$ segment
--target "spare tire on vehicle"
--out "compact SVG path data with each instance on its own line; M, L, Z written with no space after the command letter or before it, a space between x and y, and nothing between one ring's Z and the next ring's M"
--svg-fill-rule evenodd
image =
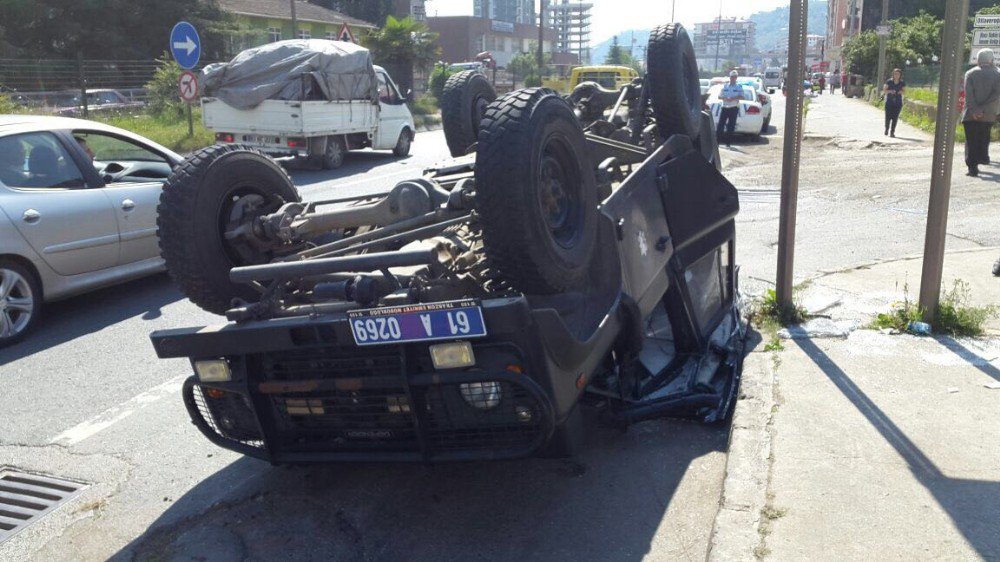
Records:
M514 288L528 294L549 294L580 286L586 282L595 247L598 221L596 180L582 129L569 104L555 92L546 88L530 88L509 93L489 105L481 124L476 154L476 207L482 227L486 254L501 276Z
M157 221L160 250L168 271L187 298L206 311L222 315L231 307L234 299L252 300L260 296L251 286L230 282L229 269L238 266L267 263L274 257L271 250L253 243L250 237L225 236L241 226L250 224L255 218L276 211L283 203L300 201L300 197L286 172L272 159L252 148L233 144L212 146L196 151L177 167L166 181L157 208Z
M443 89L441 104L442 120L446 141L452 156L461 156L466 154L468 150L477 140L480 125L486 106L497 98L497 93L484 74L474 70L467 70L455 74L448 78Z
M695 57L693 45L686 30L679 22L657 26L651 32L647 48L647 77L651 101L659 132L664 139L676 134L684 134L696 140L700 131L702 105L697 61Z

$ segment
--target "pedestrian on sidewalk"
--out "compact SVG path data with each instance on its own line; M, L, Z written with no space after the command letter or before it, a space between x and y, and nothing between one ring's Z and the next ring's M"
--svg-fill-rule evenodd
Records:
M994 52L990 49L981 49L977 56L977 66L969 70L965 75L965 104L962 116L962 122L966 137L965 148L965 158L968 169L967 175L974 177L978 176L978 165L989 163L989 146L991 129L1000 111L1000 72L994 65Z
M821 96L822 95L826 87L826 80L825 75L821 74L818 79L819 88L819 92Z
M885 135L895 137L895 131L903 103L903 95L905 88L905 83L902 79L902 72L898 67L892 71L892 77L886 81L883 88L883 92L885 96Z
M840 82L842 94L846 95L846 88L848 85L848 76L846 68L840 73Z
M839 72L835 71L830 75L830 87L831 95L836 94L836 89L840 86L841 80L841 76Z
M743 95L743 87L737 84L738 72L734 70L729 73L729 83L725 84L719 96L722 103L720 114L719 122L717 126L717 138L722 139L725 131L725 143L727 147L731 145L731 140L734 133L739 112L739 103Z

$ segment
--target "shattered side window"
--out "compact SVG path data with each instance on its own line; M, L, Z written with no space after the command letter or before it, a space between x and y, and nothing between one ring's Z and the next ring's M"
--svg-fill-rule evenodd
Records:
M692 303L693 311L696 321L702 334L706 334L713 328L710 324L722 307L725 300L724 296L725 286L723 282L721 261L723 252L720 247L694 262L685 272L685 278Z

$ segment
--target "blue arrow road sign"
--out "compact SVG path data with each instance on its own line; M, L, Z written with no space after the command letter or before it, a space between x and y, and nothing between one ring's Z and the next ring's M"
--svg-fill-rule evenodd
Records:
M200 58L200 39L193 25L184 21L180 21L173 28L170 37L170 49L173 56L177 63L184 69L191 69L196 66Z

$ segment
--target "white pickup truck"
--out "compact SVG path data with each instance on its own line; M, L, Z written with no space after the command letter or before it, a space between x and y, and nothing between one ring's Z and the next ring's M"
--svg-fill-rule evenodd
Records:
M402 94L384 69L368 63L367 71L333 77L329 83L343 87L344 80L357 81L359 75L371 81L372 68L378 95L341 96L337 99L316 99L320 91L317 86L311 92L305 91L302 99L264 99L252 107L240 108L226 102L221 95L202 97L202 113L204 126L214 132L217 143L237 143L254 147L272 156L307 156L322 164L323 168L332 169L340 166L347 151L369 147L378 150L391 150L397 156L408 155L415 132L412 116L406 104L408 94ZM287 98L289 85L281 94Z

